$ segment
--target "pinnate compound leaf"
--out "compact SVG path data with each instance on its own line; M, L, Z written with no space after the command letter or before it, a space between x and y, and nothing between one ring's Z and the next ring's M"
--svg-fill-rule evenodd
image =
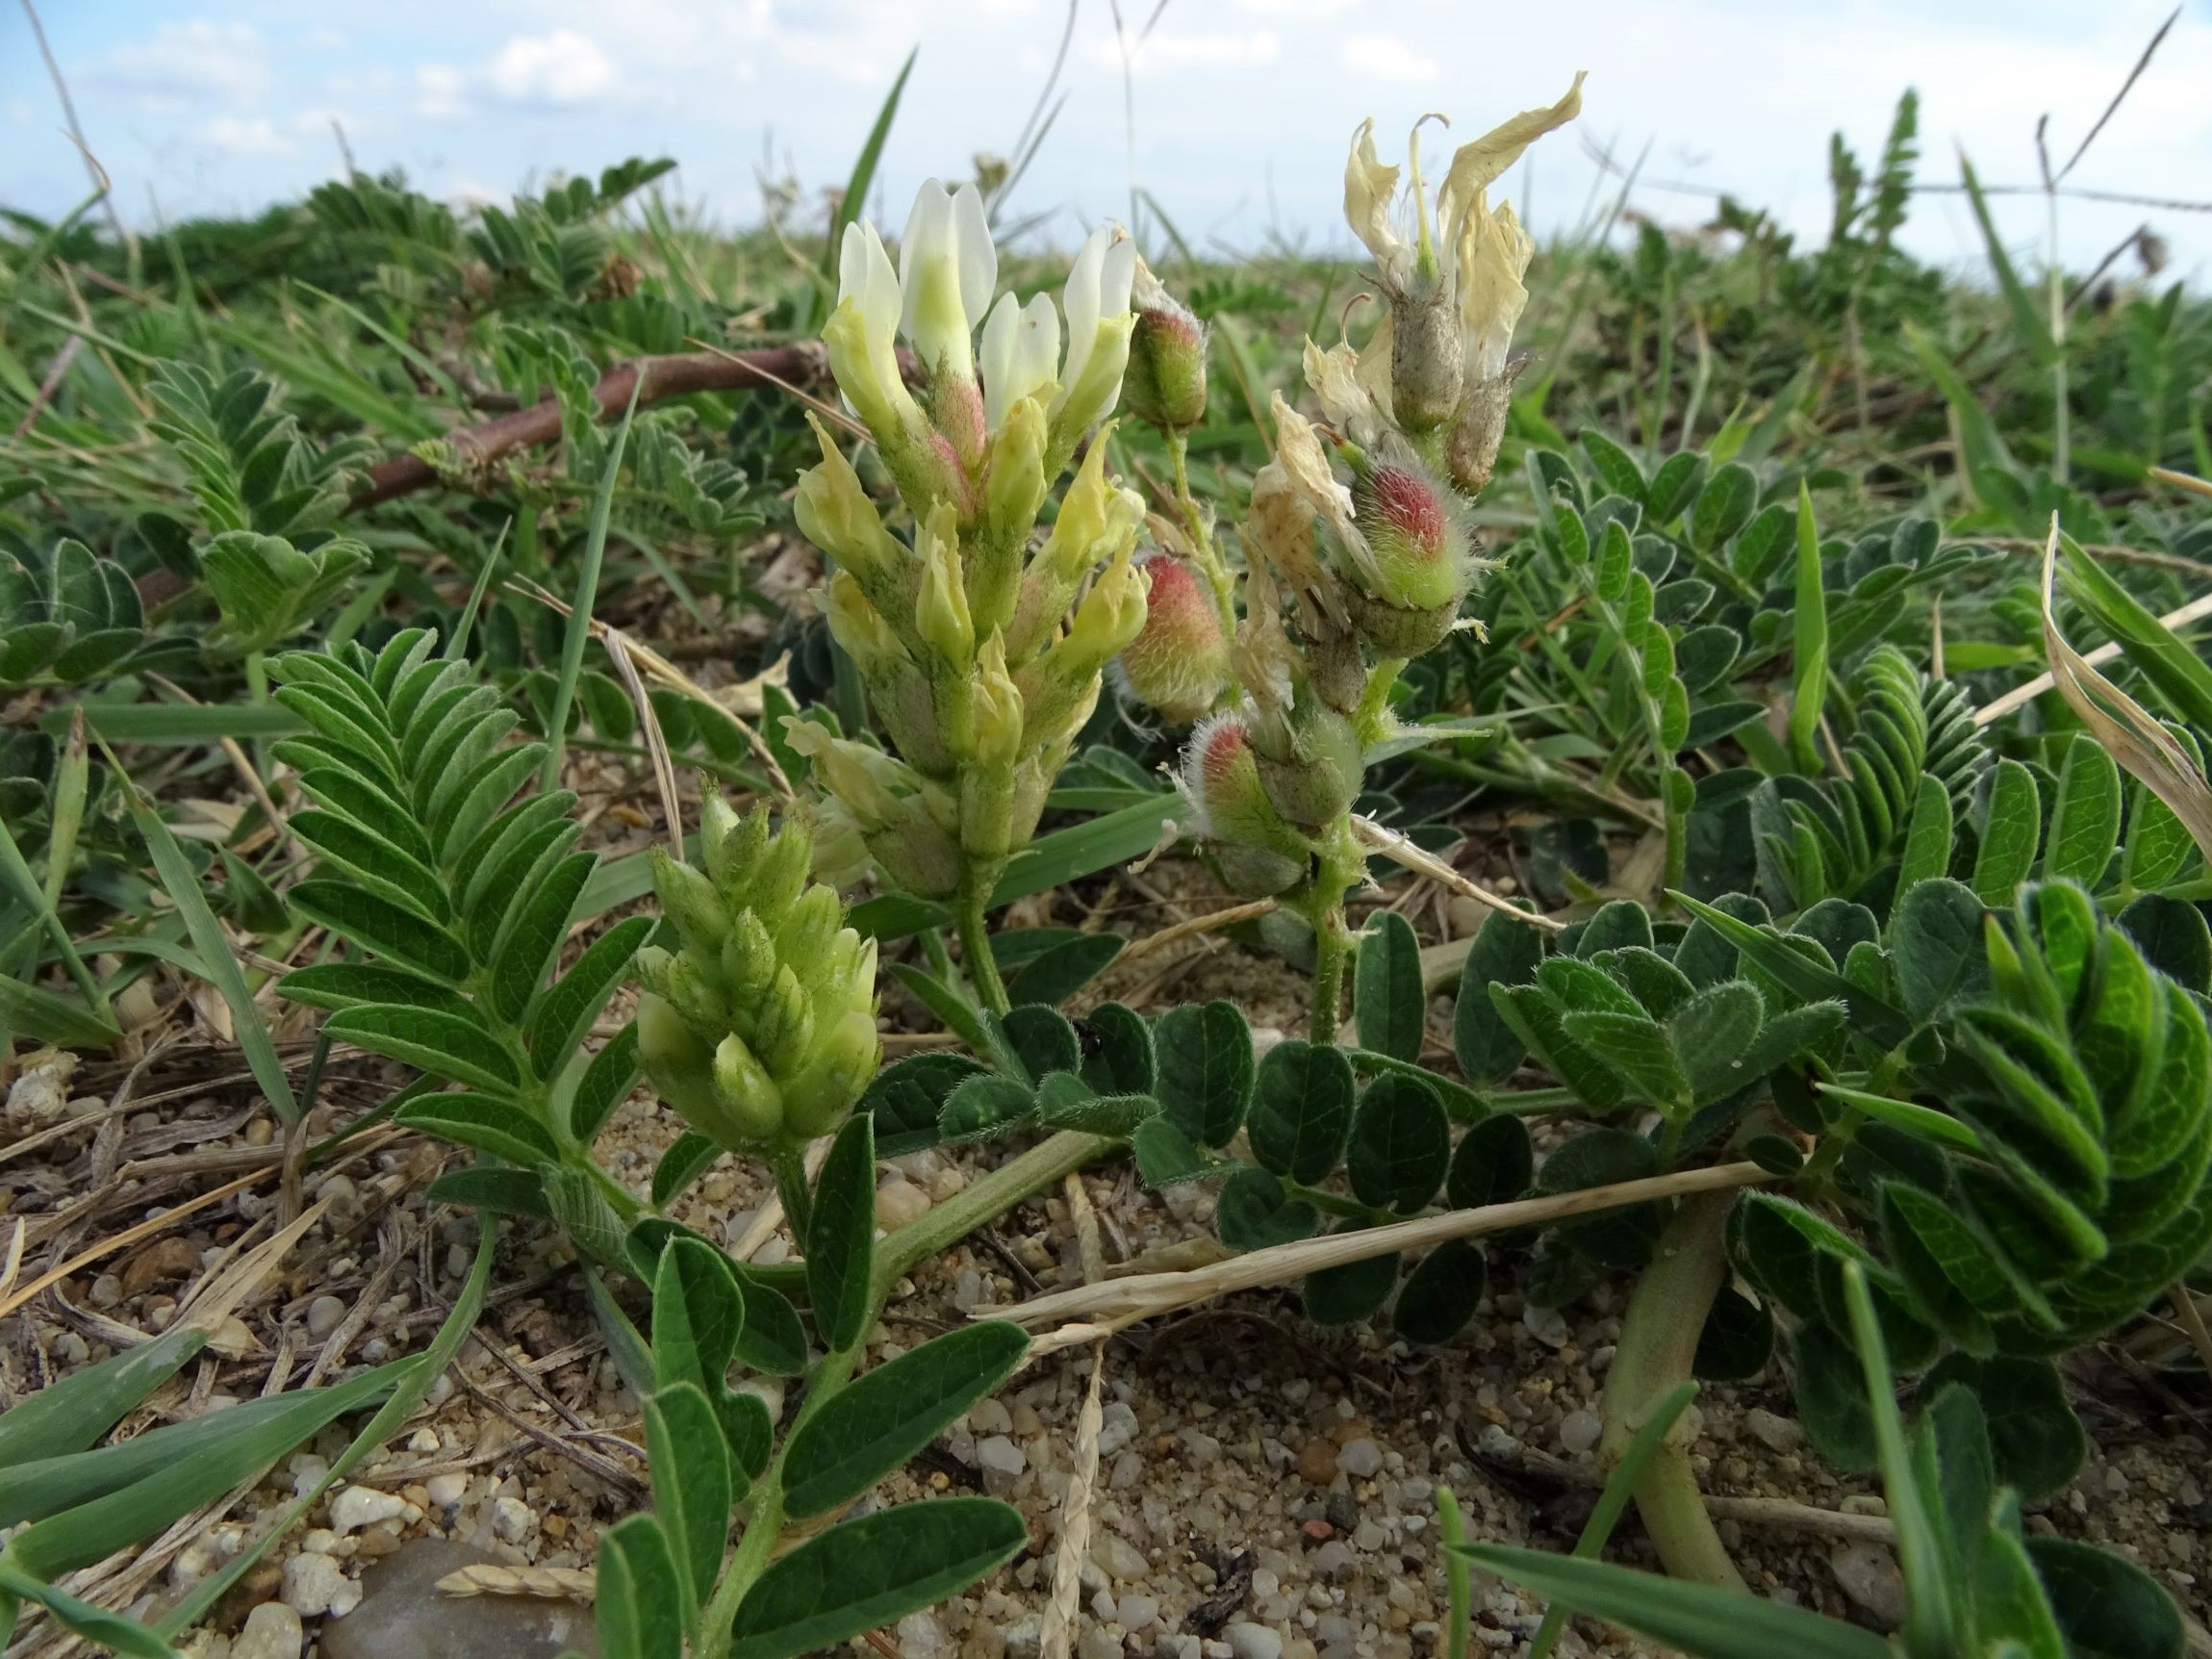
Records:
M1429 1202L1444 1180L1450 1159L1449 1122L1437 1091L1418 1077L1387 1073L1372 1082L1360 1101L1346 1156L1347 1172L1354 1194L1366 1204L1394 1209L1401 1214L1413 1215Z
M634 1023L618 1034L588 1062L570 1104L570 1129L580 1144L588 1146L635 1084L641 1068L638 1061L638 1030Z
M1215 1212L1215 1225L1222 1241L1235 1251L1251 1251L1311 1238L1319 1224L1319 1212L1311 1203L1291 1194L1275 1174L1255 1165L1237 1164L1221 1187Z
M550 1081L572 1058L608 1000L627 975L631 961L656 925L650 916L627 918L589 946L570 970L538 1000L530 1017L527 1038L533 1069L541 1081Z
M895 1158L937 1144L943 1111L953 1092L968 1080L988 1073L983 1063L968 1056L949 1053L928 1053L908 1057L885 1068L872 1081L855 1109L874 1116L878 1156Z
M2040 796L2033 774L2020 761L2001 758L1992 774L1988 805L1970 883L1977 897L1989 907L2010 906L2018 887L2031 874L2041 834Z
M2025 1548L2072 1659L2181 1659L2187 1645L2181 1615L2165 1590L2142 1569L2115 1553L2078 1541L2050 1537L2026 1539Z
M1938 1018L1954 999L1976 995L1986 987L1988 972L1984 936L1986 910L1980 897L1964 883L1937 876L1915 883L1902 891L1893 910L1887 939L1904 1011L1917 1023Z
M301 881L289 890L288 899L297 912L369 950L445 984L458 986L468 979L471 967L468 952L450 932L399 906L344 881L318 878Z
M1302 1039L1287 1039L1271 1050L1259 1067L1249 1129L1250 1141L1256 1161L1276 1174L1310 1185L1327 1179L1342 1156L1353 1116L1354 1078L1349 1059L1335 1047L1313 1045Z
M727 1369L736 1353L750 1309L727 1259L704 1240L678 1233L662 1247L653 1280L651 1337L656 1383L661 1390L692 1382L712 1401L725 1391Z
M796 1519L826 1513L854 1499L921 1451L965 1412L995 1391L1018 1367L1030 1345L1026 1332L1008 1321L991 1320L964 1326L933 1339L853 1380L806 1419L794 1434L783 1466L786 1511Z
M2122 814L2122 778L2111 753L2085 734L2077 733L2068 748L2062 764L2044 856L2043 875L2046 880L2071 879L2097 887L2119 844Z
M1232 1002L1215 1001L1204 1005L1177 1007L1159 1019L1155 1034L1158 1073L1157 1093L1164 1120L1181 1130L1191 1142L1202 1147L1224 1147L1243 1126L1253 1100L1256 1069L1250 1030L1241 1011Z
M1457 1336L1473 1318L1487 1288L1487 1261L1480 1248L1467 1239L1448 1239L1430 1251L1405 1279L1392 1309L1392 1327L1407 1340L1425 1345L1439 1344Z
M956 1497L899 1505L830 1528L771 1565L747 1594L735 1618L731 1659L785 1659L827 1648L955 1595L1017 1554L1030 1542L1027 1524L1019 1511L990 1498Z
M1478 1121L1466 1132L1453 1155L1445 1182L1445 1199L1454 1208L1477 1208L1517 1200L1528 1192L1534 1181L1534 1143L1524 1120L1502 1112Z
M1760 1075L1743 1063L1764 1023L1765 1003L1756 987L1744 980L1726 980L1699 990L1667 1017L1667 1033L1686 1075L1691 1099L1698 1104L1720 1099L1752 1082Z

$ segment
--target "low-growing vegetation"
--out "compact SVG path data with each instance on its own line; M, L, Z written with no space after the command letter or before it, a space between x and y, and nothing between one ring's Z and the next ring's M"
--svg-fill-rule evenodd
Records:
M1166 218L1097 229L1071 259L995 241L1012 167L922 190L895 243L858 211L896 126L897 90L826 218L732 235L685 218L637 160L466 215L363 173L248 222L188 222L133 241L10 214L0 267L0 1626L13 1653L287 1653L371 1614L351 1570L436 1533L478 1546L438 1592L580 1604L606 1659L779 1659L862 1641L888 1654L1180 1654L1221 1634L1237 1659L1513 1650L2169 1658L2204 1639L2201 1464L2212 1349L2211 674L2192 632L2212 569L2212 308L2158 276L2150 235L2088 281L2030 285L1991 232L1989 282L1949 283L1897 248L1920 167L1911 93L1870 167L1837 143L1831 234L1813 249L1735 202L1692 234L1605 211L1539 251L1501 194L1515 164L1582 111L1581 76L1557 101L1398 166L1359 128L1343 187L1362 258L1198 259ZM1237 1360L1236 1400L1341 1376L1340 1442L1275 1427L1229 1447L1151 1380L1166 1331L1242 1315L1274 1334L1272 1361ZM1159 1459L1238 1461L1314 1500L1215 1549L1123 1451L1149 1415ZM1545 1443L1484 1371L1525 1340L1564 1356ZM2081 1497L2126 1443L2164 1471L2160 1514L2131 1531ZM1372 1530L1409 1593L1329 1588ZM1738 1422L1802 1479L1746 1498ZM1056 1386L1068 1433L1015 1425ZM1163 1606L1170 1555L1203 1593Z

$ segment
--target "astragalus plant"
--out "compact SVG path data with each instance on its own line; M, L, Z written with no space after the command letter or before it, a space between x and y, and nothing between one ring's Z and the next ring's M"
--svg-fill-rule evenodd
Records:
M825 332L835 380L872 438L911 525L905 538L893 534L827 429L817 422L823 460L801 477L798 510L801 530L836 563L823 599L832 632L856 668L897 755L805 718L790 723L791 745L810 758L827 797L820 815L825 866L855 874L871 860L907 893L953 906L978 991L992 1008L1005 1007L981 919L1001 872L1032 835L1050 790L1101 693L1103 670L1144 624L1146 584L1131 560L1144 519L1142 498L1107 476L1105 421L1117 401L1130 354L1134 244L1113 230L1095 231L1077 257L1064 290L1065 329L1050 295L994 297L999 261L974 185L951 192L932 180L920 190L895 268L872 223L850 225L841 247L840 298ZM920 368L920 391L909 391L896 343L904 339ZM1049 535L1033 542L1042 508L1056 495ZM1089 447L1071 484L1058 480L1086 440Z

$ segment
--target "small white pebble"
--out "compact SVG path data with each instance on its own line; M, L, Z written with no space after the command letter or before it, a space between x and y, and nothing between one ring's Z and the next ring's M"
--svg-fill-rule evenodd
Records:
M318 1341L327 1338L343 1319L347 1312L346 1304L336 1295L324 1295L314 1298L307 1311L307 1326L310 1337Z
M1581 1456L1591 1450L1598 1442L1603 1433L1603 1421L1596 1414L1586 1409L1578 1409L1567 1414L1561 1422L1559 1436L1561 1445L1570 1456Z
M520 1499L510 1496L502 1496L495 1500L493 1507L493 1526L495 1535L504 1542L518 1544L537 1528L538 1518L528 1505Z
M466 1493L469 1482L468 1474L461 1472L450 1472L434 1476L425 1482L425 1490L433 1504L443 1510L450 1511L460 1504Z
M398 1517L406 1507L406 1500L398 1495L350 1484L338 1493L329 1502L328 1511L331 1527L341 1533L347 1533Z
M305 1640L300 1614L285 1602L268 1602L253 1608L240 1633L230 1644L230 1659L298 1659Z
M282 1575L282 1600L302 1618L350 1611L360 1598L359 1587L347 1580L340 1564L327 1554L304 1550L286 1561Z

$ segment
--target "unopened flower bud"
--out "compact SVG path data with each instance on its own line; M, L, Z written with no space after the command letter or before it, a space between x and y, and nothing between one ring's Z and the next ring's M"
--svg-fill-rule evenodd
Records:
M754 1009L751 1047L771 1075L781 1075L797 1065L812 1034L811 1009L803 987L790 961L781 962L772 983Z
M790 821L770 842L749 885L749 907L772 933L779 929L806 884L812 855L809 833L801 824Z
M1254 755L1260 782L1274 807L1291 826L1320 830L1339 818L1356 799L1363 778L1362 748L1350 720L1301 685L1286 718L1253 732Z
M723 1145L740 1149L771 1141L782 1127L783 1115L780 1090L741 1036L733 1033L723 1037L715 1050L712 1069L713 1092L719 1111L717 1122L710 1126L694 1121L694 1125Z
M1372 555L1377 598L1403 609L1427 610L1448 602L1455 606L1464 594L1466 535L1456 499L1411 457L1387 462L1363 456L1355 463L1355 519Z
M979 767L1009 767L1021 751L1024 728L1024 708L1021 694L1006 668L1003 637L995 631L979 652L973 704L975 730L974 764Z
M709 792L710 798L721 810L719 815L709 808L702 817L702 851L707 874L734 915L745 906L745 883L768 843L771 826L765 805L756 805L740 819L732 814L716 790ZM724 818L735 819L725 831L720 828Z
M880 1041L873 1015L855 1010L846 1014L815 1040L807 1062L782 1088L782 1104L786 1132L795 1136L811 1138L833 1131L860 1097L876 1071L880 1053Z
M746 1007L764 993L774 978L777 962L777 948L764 923L749 908L736 917L721 951L721 963L725 983L734 1003Z
M898 570L906 554L881 523L880 517L857 475L820 420L808 414L820 445L823 460L801 473L794 509L801 533L845 567L872 580L879 580Z
M910 662L906 651L888 622L868 599L859 582L846 570L833 573L822 595L821 607L835 641L851 656L864 677L877 679Z
M706 875L671 857L665 849L656 845L648 851L648 865L663 910L674 921L686 943L707 951L719 951L730 924L728 908Z
M970 182L953 192L931 178L918 191L900 245L899 283L903 295L902 328L933 380L974 380L973 332L983 317L996 284L997 258L979 191Z
M938 506L921 527L917 549L924 560L921 584L916 602L915 624L918 634L948 669L965 671L974 658L975 636L965 591L957 540L957 523L950 507Z
M1131 301L1135 317L1124 387L1128 408L1140 419L1164 430L1184 430L1202 421L1207 406L1207 329L1197 317L1170 294L1139 258L1136 264Z
M712 1082L712 1048L695 1036L675 1008L648 990L640 995L637 1012L640 1062L661 1099L681 1117L695 1126L720 1117Z
M1145 624L1116 658L1127 693L1169 720L1184 724L1199 719L1211 708L1230 680L1229 647L1213 599L1203 579L1187 562L1166 553L1149 553L1134 564L1145 586L1147 599Z
M1244 723L1226 713L1205 722L1192 735L1176 779L1193 813L1183 831L1208 841L1226 879L1236 891L1257 897L1284 892L1304 878L1309 857L1304 839L1277 812L1261 785Z

